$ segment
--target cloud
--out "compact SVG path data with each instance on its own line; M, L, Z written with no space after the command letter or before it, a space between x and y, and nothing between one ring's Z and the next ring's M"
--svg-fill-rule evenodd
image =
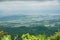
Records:
M55 1L53 0L0 0L1 1ZM60 0L54 0L56 1L60 1Z
M47 0L0 0L1 1L49 1Z
M0 2L0 15L11 15L24 14L37 14L44 13L42 14L48 13L58 13L59 11L60 14L59 9L60 11L60 4L56 1L47 1L43 2L33 1L6 1L4 2ZM54 11L55 11L56 12L54 12ZM57 11L58 11L58 12L57 12Z
M31 2L27 1L26 2L22 1L12 1L8 2L9 1L5 2L0 2L0 8L5 9L12 9L12 8L16 9L17 8L18 9L25 8L29 7L27 8L33 8L31 9L36 8L34 9L39 8L37 9L42 8L44 9L45 7L49 7L60 6L60 4L58 2L54 1L41 2L37 2L35 1Z

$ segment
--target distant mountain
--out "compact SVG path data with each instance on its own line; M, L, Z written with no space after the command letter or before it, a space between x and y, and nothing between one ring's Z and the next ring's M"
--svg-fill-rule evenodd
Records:
M23 18L27 17L25 16L27 15L19 15L21 16L17 15L12 15L14 16L10 16L0 17L0 21L8 21L15 20L18 19L16 20Z
M58 23L59 26L60 20L60 15L12 15L14 16L10 16L0 17L0 23L1 21L0 26L9 27L19 27L24 26L28 27L32 26L30 27L34 26L38 26L39 24L39 26L44 25L42 26L46 26L50 27L48 26L52 27L56 27Z
M54 26L56 23L60 22L60 15L12 15L12 16L5 16L5 17L0 17L0 22L8 22L7 24L7 26L9 26L8 24L9 24L10 21L10 27L12 25L11 23L16 23L16 24L13 24L14 26L13 27L15 27L16 26L18 27L24 25L24 26L31 26L31 25L42 25L43 24L43 25L47 25L48 24L51 25L52 23ZM18 24L18 23L20 23ZM2 23L1 24L2 24ZM20 25L19 25L20 24Z
M38 20L45 19L43 20L49 19L47 20L56 19L60 19L60 15L14 15L10 16L0 17L0 21L10 21L15 20L19 20L23 19L24 20L25 19L34 20Z

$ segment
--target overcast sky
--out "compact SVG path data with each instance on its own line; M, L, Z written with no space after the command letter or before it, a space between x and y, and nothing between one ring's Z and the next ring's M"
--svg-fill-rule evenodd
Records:
M0 0L1 1L55 1L55 0ZM57 1L60 1L60 0L56 0Z
M7 16L11 15L15 15L26 14L31 15L29 14L33 15L46 14L60 14L60 1L56 0L45 0L41 1L43 0L36 1L38 0L34 1L16 1L18 0L14 1L7 1L9 0L5 1L2 1L0 0L0 16L4 16L7 15Z

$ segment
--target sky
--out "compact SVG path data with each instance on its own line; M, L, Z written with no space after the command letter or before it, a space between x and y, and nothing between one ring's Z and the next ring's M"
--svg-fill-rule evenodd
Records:
M31 1L29 0L24 0L26 1L22 0L24 1L20 0L11 0L13 1L9 0L0 0L0 16L4 16L17 15L22 15L20 14L29 15L33 15L46 14L60 14L60 0L34 0L36 1L32 0Z

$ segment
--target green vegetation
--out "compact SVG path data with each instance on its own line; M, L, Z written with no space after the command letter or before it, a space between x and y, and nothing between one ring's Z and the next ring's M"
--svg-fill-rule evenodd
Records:
M0 39L3 40L12 40L11 37L11 35L5 35Z
M51 35L47 37L45 33L43 34L36 35L32 35L28 33L26 34L22 34L21 38L23 38L20 40L60 40L60 32L57 32L53 35ZM3 31L0 31L0 40L14 40L18 40L18 35L13 36ZM1 34L2 34L2 35L1 36ZM20 37L19 36L19 38L20 38ZM12 38L13 38L14 39L12 39Z
M45 34L35 35L37 36L33 35L28 34L30 33L24 34L22 36L22 40L60 40L60 32L56 32L55 34L50 36L51 37L46 37L46 35Z

